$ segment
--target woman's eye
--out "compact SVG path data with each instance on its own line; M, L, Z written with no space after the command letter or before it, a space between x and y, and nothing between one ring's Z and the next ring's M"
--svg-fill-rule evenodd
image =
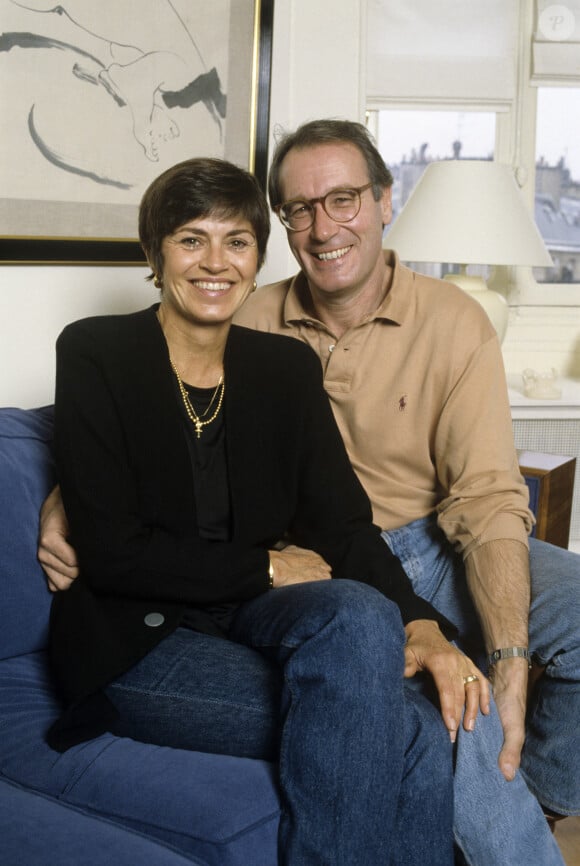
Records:
M186 248L191 249L198 247L200 242L198 238L194 237L186 237L181 240L181 245Z
M231 241L231 245L234 250L242 251L249 245L245 240L239 239L234 239Z

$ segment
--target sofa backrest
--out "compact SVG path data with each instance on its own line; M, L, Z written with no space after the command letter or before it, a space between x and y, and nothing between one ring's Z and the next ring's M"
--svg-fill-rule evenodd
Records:
M40 506L56 480L51 450L53 413L51 406L37 409L0 408L0 608L3 614L0 632L0 660L36 651L46 647L51 594L48 590L45 575L36 557Z

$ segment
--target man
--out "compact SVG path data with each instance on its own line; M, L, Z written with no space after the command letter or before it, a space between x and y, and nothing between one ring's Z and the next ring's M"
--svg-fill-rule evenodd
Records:
M301 268L299 276L255 292L238 315L238 323L295 337L307 342L321 358L325 385L353 465L373 503L374 519L421 593L461 628L463 649L480 648L478 618L488 654L502 649L501 658L490 666L496 704L504 729L498 764L505 780L515 781L525 736L524 722L528 680L528 647L546 669L532 698L528 739L523 755L523 773L530 788L544 806L565 814L580 812L580 750L573 746L580 706L579 663L580 562L578 557L540 543L531 546L534 582L530 591L527 490L518 470L500 348L493 329L479 306L454 286L415 275L382 250L383 227L391 220L391 176L363 127L339 120L308 123L279 143L269 175L270 203L286 227L289 245ZM477 806L464 800L477 797L462 759L474 770L480 732L470 739L460 732L455 808L477 814ZM520 794L498 784L499 794L515 802ZM491 857L468 850L470 861L492 863ZM504 861L496 851L493 862L524 862L522 851ZM540 862L538 850L530 847L528 862ZM477 725L485 731L488 720L480 719ZM553 713L562 726L550 724Z
M479 718L474 732L460 731L457 740L456 786L456 838L469 863L476 866L562 863L539 808L522 779L545 807L567 815L580 812L578 750L573 744L578 716L578 615L579 565L577 557L539 543L532 545L532 592L527 537L532 523L526 489L518 471L500 349L493 329L480 307L457 288L403 269L393 252L382 253L382 232L391 217L391 176L363 126L345 121L319 121L307 124L278 144L268 183L272 205L287 228L289 244L302 269L298 276L255 292L239 314L238 323L304 340L317 352L324 370L325 385L353 464L373 503L374 519L384 530L384 539L401 559L417 590L459 626L464 650L503 651L490 668L498 714ZM528 649L545 668L533 694L522 773L518 772L525 734L524 723L528 678ZM55 565L54 533L50 552L39 553L46 568ZM314 555L304 552L304 568L321 568ZM53 573L56 584L67 583Z

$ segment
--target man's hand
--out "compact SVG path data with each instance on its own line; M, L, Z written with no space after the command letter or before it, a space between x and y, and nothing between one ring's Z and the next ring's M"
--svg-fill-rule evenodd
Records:
M40 524L39 545L37 553L38 558L47 575L48 585L50 591L67 590L78 575L78 566L75 551L67 541L68 529L68 524L61 497L59 487L55 487L43 504L40 515Z
M529 554L526 546L518 541L504 539L487 543L475 549L465 560L467 581L481 624L487 652L491 652L497 648L516 646L528 646L528 619L530 600ZM503 730L504 740L498 760L499 767L506 780L511 782L519 766L525 733L526 698L528 679L528 668L526 659L514 658L501 661L492 667L493 692Z
M322 580L331 579L331 568L322 557L313 551L301 548L294 545L289 545L280 551L274 550L269 551L270 559L274 573L274 588L287 585Z
M466 731L474 730L478 710L487 715L489 711L489 684L486 678L470 659L449 643L441 632L437 623L429 620L415 620L405 627L407 638L405 649L405 677L410 678L420 671L428 671L432 676L438 691L443 719L450 735L451 741L455 741L463 712L463 726ZM466 678L475 678L465 683Z
M520 764L521 753L525 737L525 724L526 702L529 673L527 660L522 658L504 659L492 667L490 671L494 697L502 724L504 736L503 745L498 758L499 768L507 781L512 781Z

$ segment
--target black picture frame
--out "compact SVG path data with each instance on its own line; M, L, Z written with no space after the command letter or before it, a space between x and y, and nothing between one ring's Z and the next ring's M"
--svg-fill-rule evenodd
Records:
M132 238L84 237L70 237L35 235L31 233L18 235L0 234L0 265L142 265L146 262L138 240ZM251 99L249 129L249 141L246 167L255 174L265 191L267 174L273 30L274 0L248 0L253 3L254 15L251 54ZM234 15L242 7L233 5ZM226 153L224 158L232 158ZM208 4L208 12L212 7Z

